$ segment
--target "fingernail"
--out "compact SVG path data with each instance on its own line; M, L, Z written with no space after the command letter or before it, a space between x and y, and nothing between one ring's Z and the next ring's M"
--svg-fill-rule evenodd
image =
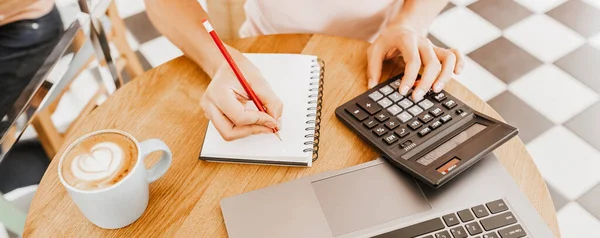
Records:
M441 83L437 83L434 87L434 90L436 93L440 92L444 87L445 85L442 81Z
M423 97L425 93L423 90L420 89L416 90L413 94L413 99L416 101L420 101Z
M372 81L369 77L368 82L368 87L369 89L372 88L376 86L376 82Z
M265 123L265 126L271 128L276 128L277 125L273 122L269 121Z
M400 94L402 94L403 96L407 96L406 95L410 89L410 87L408 86L403 86L400 90Z

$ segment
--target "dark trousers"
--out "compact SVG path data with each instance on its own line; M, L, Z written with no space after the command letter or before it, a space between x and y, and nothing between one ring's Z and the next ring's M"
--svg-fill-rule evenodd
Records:
M0 121L8 112L18 97L25 88L42 65L47 57L59 41L64 31L63 24L58 11L55 6L51 12L37 19L16 21L2 26L0 26Z

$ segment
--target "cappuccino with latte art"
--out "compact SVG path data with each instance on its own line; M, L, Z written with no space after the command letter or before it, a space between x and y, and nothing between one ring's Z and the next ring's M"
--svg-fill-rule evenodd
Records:
M65 182L78 189L85 190L94 190L106 188L112 186L120 181L128 175L136 165L138 154L136 143L126 136L116 133L107 132L91 136L81 141L65 153L64 159L61 170Z

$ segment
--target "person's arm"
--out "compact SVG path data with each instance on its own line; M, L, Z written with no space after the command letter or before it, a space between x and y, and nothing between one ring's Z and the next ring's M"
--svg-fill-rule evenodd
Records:
M430 88L437 92L441 91L445 85L451 78L453 72L459 74L464 64L462 54L455 50L443 49L432 44L426 37L431 24L448 2L448 0L406 0L397 14L387 24L380 35L369 49L369 72L369 87L375 86L379 80L383 60L402 55L405 63L405 69L399 90L404 96L414 84L421 67L423 67L422 76L411 97L419 101Z
M277 120L281 117L283 106L281 102L255 66L238 51L231 47L227 48L255 92L267 109L267 113L245 109L244 104L248 98L233 72L203 26L202 19L208 19L208 15L196 0L145 0L147 12L154 26L183 51L185 55L199 65L208 75L212 80L203 95L200 104L206 115L213 123L221 135L226 140L232 140L260 133L271 133L279 128Z

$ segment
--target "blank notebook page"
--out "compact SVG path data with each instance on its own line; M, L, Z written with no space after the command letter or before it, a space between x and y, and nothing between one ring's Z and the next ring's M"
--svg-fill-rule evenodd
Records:
M312 137L306 138L305 135L314 133L314 117L313 123L306 124L312 119L306 116L311 113L308 109L311 105L309 96L314 93L309 90L314 87L310 82L319 81L314 79L316 56L292 54L244 54L262 73L284 105L281 120L281 127L279 132L282 142L273 134L266 134L254 135L244 138L228 142L222 138L212 123L209 123L201 154L201 159L229 162L266 163L312 166L312 151L303 151L308 148L312 148L312 144L306 145L307 140L312 143ZM258 110L250 100L245 106L250 110Z

